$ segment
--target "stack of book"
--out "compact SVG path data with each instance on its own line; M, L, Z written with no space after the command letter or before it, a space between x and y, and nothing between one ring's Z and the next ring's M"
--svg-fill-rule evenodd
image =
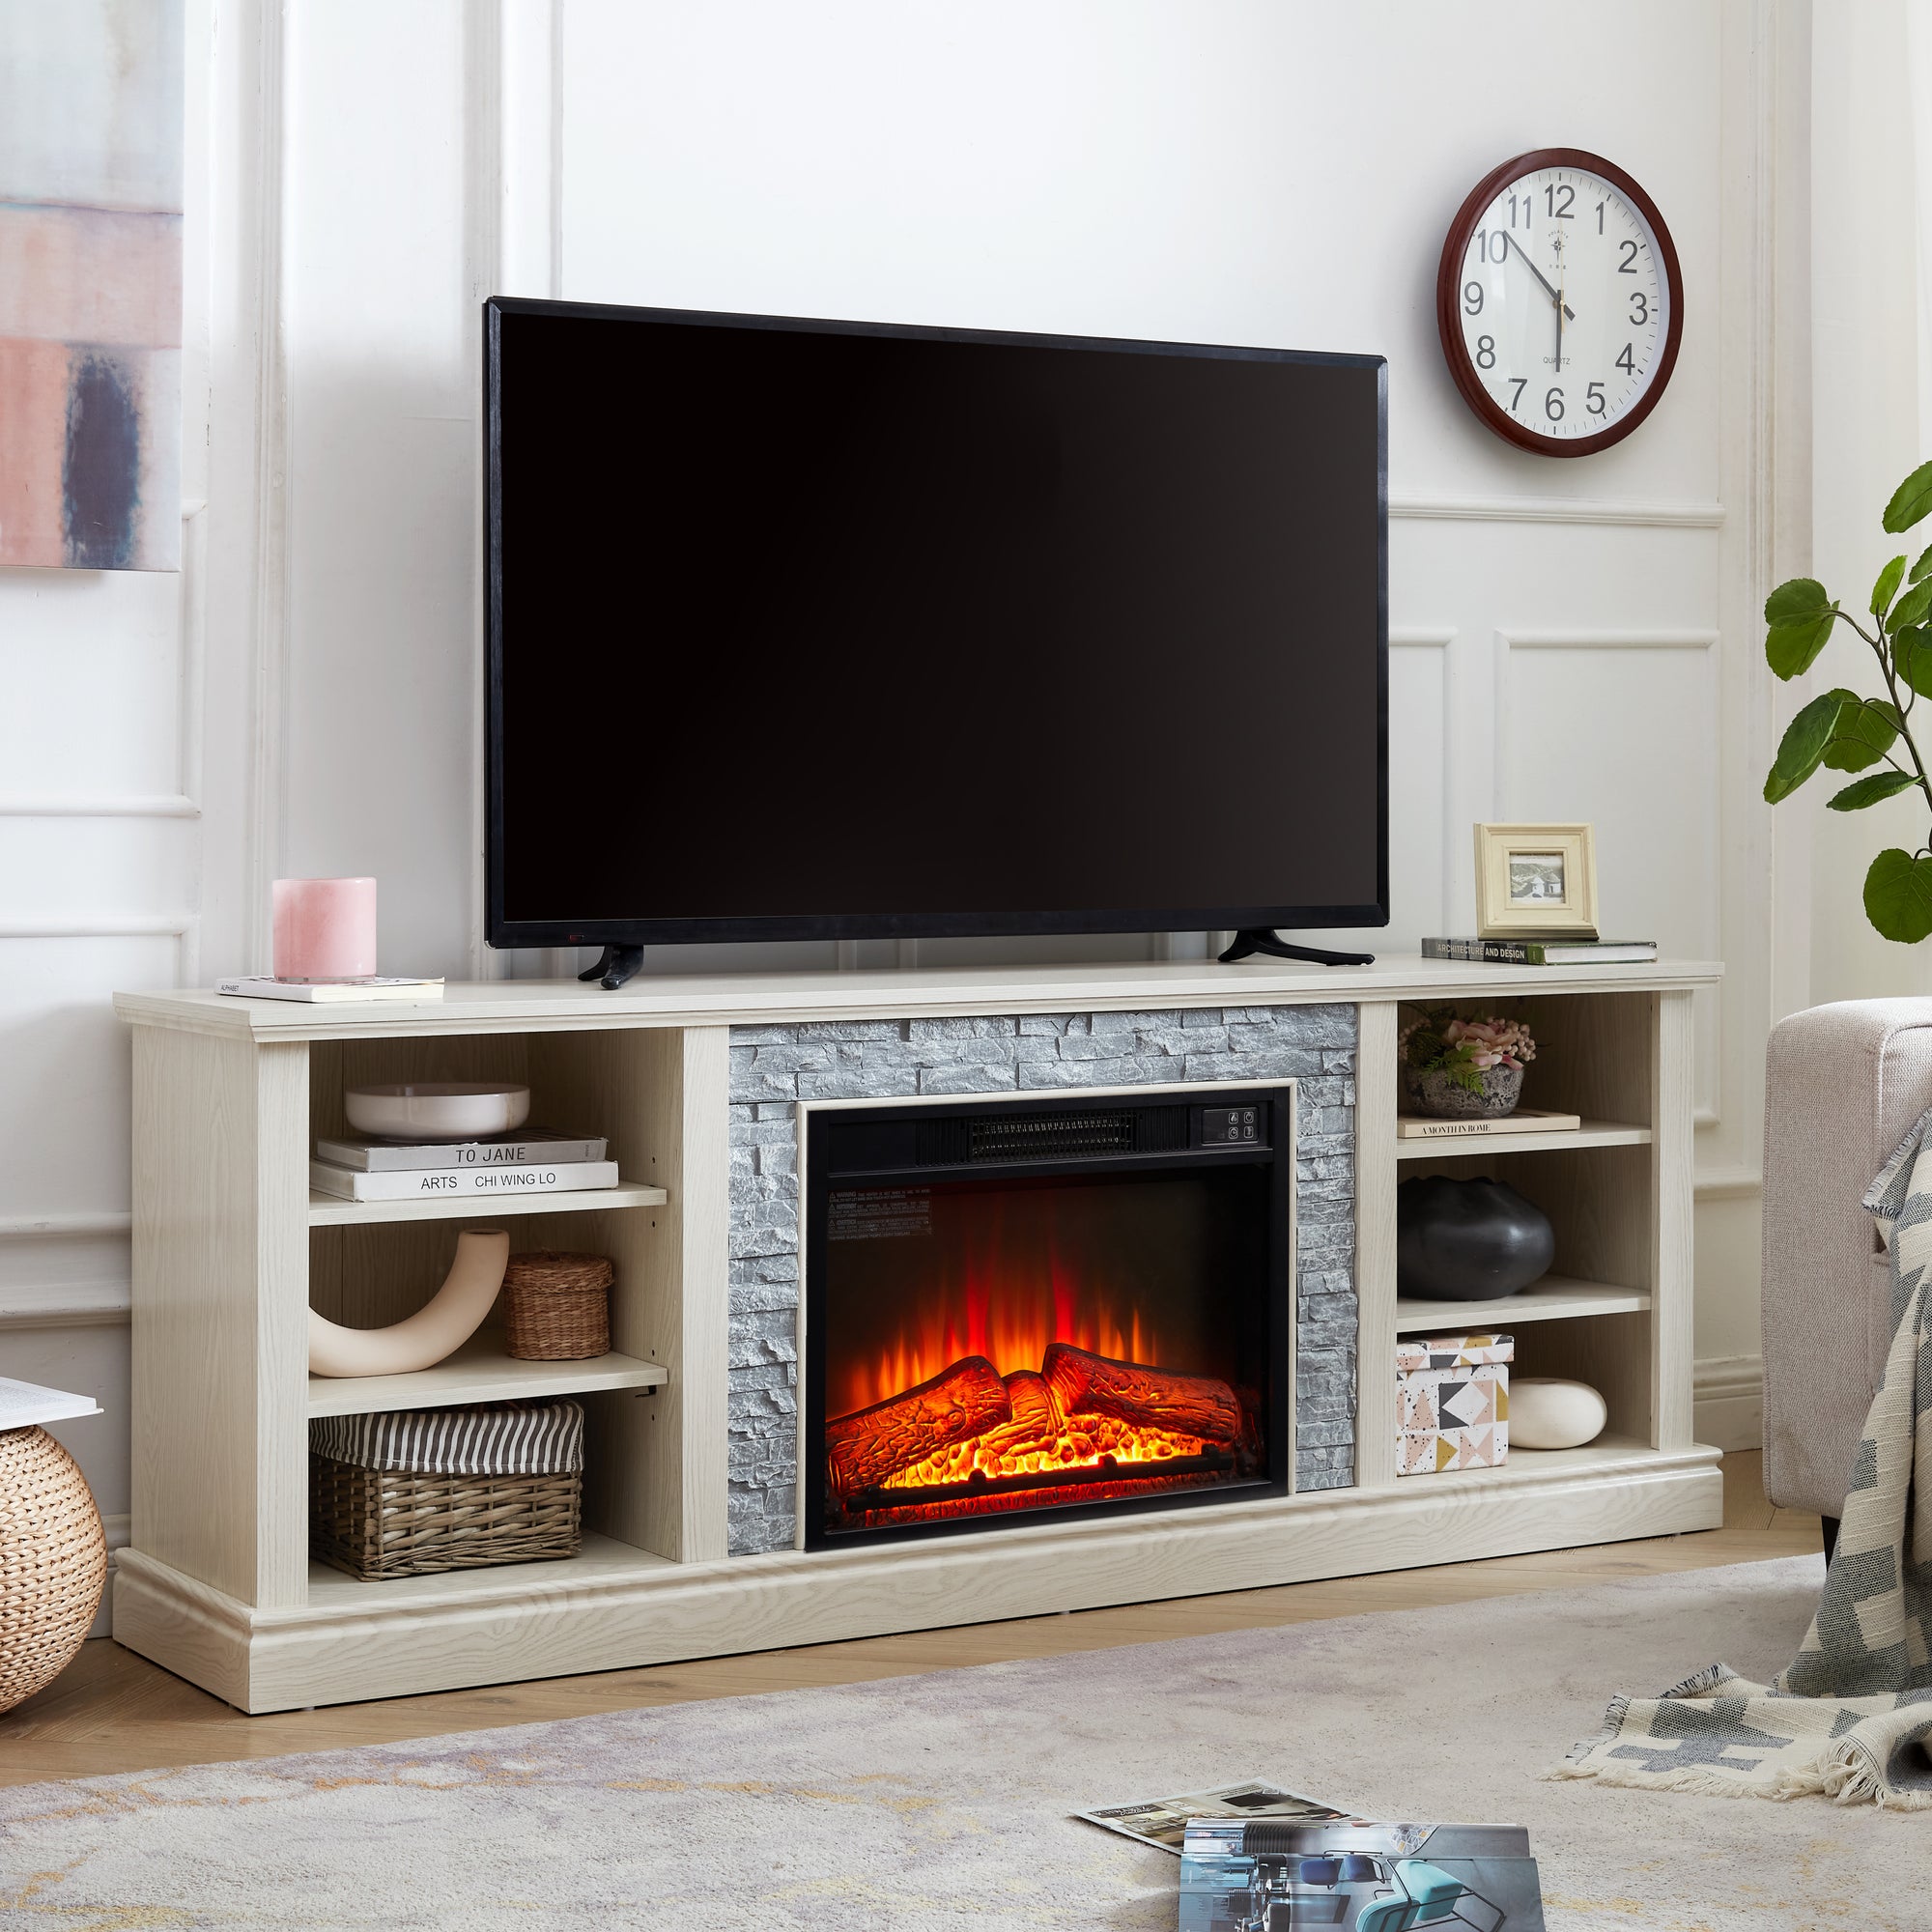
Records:
M477 1198L478 1202L517 1194L564 1192L613 1187L619 1181L616 1163L606 1158L607 1138L571 1135L542 1128L525 1128L512 1135L466 1142L414 1144L359 1137L319 1140L309 1172L312 1190L351 1201Z

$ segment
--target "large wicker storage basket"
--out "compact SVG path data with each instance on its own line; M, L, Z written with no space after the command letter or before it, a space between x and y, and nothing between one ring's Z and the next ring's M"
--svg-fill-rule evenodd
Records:
M361 1579L378 1579L576 1555L581 1544L582 1409L576 1402L560 1400L320 1419L311 1423L310 1546L314 1557Z

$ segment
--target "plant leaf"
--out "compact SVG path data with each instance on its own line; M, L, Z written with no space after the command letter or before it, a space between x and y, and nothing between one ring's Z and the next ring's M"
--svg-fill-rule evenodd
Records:
M1908 575L1908 582L1916 583L1932 572L1932 545L1928 547L1914 563Z
M1885 628L1889 631L1903 629L1923 622L1932 607L1932 577L1907 590L1892 607L1885 621Z
M1765 604L1767 660L1776 674L1785 681L1808 668L1826 643L1834 622L1837 608L1817 580L1803 578L1788 581L1772 591Z
M1833 770L1860 771L1883 758L1898 736L1901 720L1889 702L1867 698L1855 708L1841 710L1822 755L1822 763Z
M1915 944L1932 934L1932 857L1914 857L1895 847L1881 852L1870 866L1863 888L1863 903L1872 926L1885 938L1901 944Z
M1776 627L1815 621L1828 611L1835 608L1821 582L1806 577L1787 581L1776 588L1767 599L1764 609L1765 620L1769 626Z
M1907 628L1893 635L1889 641L1894 673L1919 696L1932 696L1932 630L1920 626Z
M1784 731L1773 767L1764 783L1764 798L1775 805L1802 785L1817 768L1846 708L1859 706L1860 700L1850 692L1839 688L1814 698L1798 713Z
M1838 811L1851 811L1865 809L1915 785L1917 781L1911 774L1894 771L1870 774L1855 781L1828 800L1828 809Z
M1888 504L1883 517L1883 528L1889 533L1899 533L1912 526L1932 511L1932 461L1918 467L1900 484Z
M1874 584L1870 606L1871 614L1882 619L1898 588L1908 559L1902 554L1889 560L1881 571Z
M1773 626L1767 633L1766 645L1767 661L1776 676L1787 681L1808 669L1828 641L1834 624L1836 608L1833 604L1823 616L1809 623Z

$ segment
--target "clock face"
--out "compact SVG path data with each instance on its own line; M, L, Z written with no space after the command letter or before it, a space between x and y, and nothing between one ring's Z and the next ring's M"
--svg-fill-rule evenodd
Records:
M1504 165L1476 187L1451 229L1440 267L1437 312L1445 352L1460 388L1486 424L1517 445L1557 455L1585 454L1622 439L1650 412L1668 379L1680 338L1682 299L1675 252L1655 206L1632 179L1599 157L1571 151L1545 151Z

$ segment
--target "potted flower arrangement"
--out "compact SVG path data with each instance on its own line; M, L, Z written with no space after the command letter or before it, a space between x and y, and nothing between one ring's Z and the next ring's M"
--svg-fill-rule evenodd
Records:
M1399 1035L1399 1059L1405 1094L1415 1111L1437 1118L1501 1118L1513 1112L1520 1101L1525 1065L1536 1055L1533 1036L1521 1021L1496 1016L1469 1019L1457 1018L1449 1008L1420 1009L1421 1017L1409 1022Z

